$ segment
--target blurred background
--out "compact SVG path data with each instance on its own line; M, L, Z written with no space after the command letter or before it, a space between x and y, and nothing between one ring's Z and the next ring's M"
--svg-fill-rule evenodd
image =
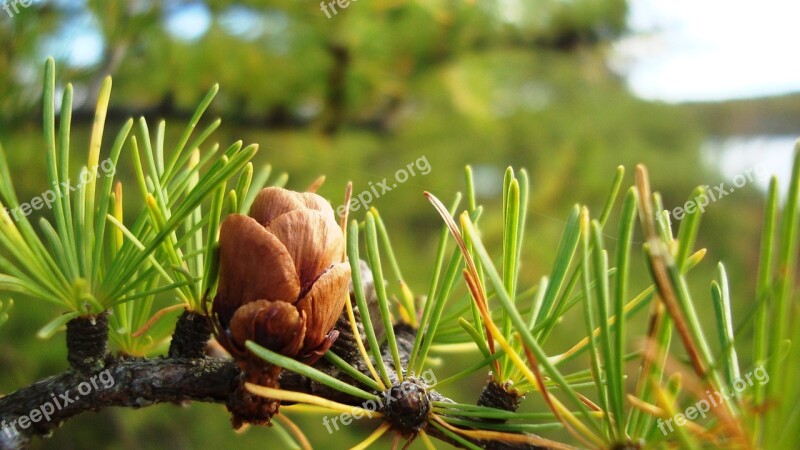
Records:
M114 83L105 141L110 142L126 118L167 119L167 141L173 143L212 84L220 83L220 91L202 123L221 117L224 123L212 140L225 147L237 139L261 145L255 162L288 174L290 188L302 190L323 173L328 179L319 192L337 206L342 200L346 181L353 180L356 195L386 179L392 189L371 200L386 221L403 270L416 294L425 291L441 222L421 193L427 189L447 202L464 186L464 164L474 167L479 199L487 208L482 224L486 243L499 250L502 175L508 165L528 170L532 179L521 286L527 288L549 272L569 208L580 202L599 214L617 165L626 165L628 186L635 163L645 163L668 209L682 204L695 186L726 183L754 168L788 179L794 140L800 135L800 59L792 56L799 5L779 0L767 0L756 7L743 1L593 0L354 0L325 4L314 1L0 1L0 140L8 154L21 200L46 191L41 115L41 85L45 57L55 56L59 87L71 81L75 88L72 148L75 174L86 150L97 90L104 76L111 73ZM234 435L223 406L195 404L186 409L167 404L140 411L109 410L76 418L36 447L61 449L248 448L273 442L271 430L253 429ZM706 294L717 260L726 261L739 323L750 312L766 178L756 178L708 207L697 246L710 249L705 261L694 271L695 292ZM0 334L0 393L6 393L67 368L61 334L49 342L36 339L34 332L61 311L19 298ZM320 448L345 448L371 432L375 425L362 421L331 437L316 416L293 416ZM581 334L568 326L557 329L546 350L560 352L581 338ZM485 380L479 376L472 385L448 394L469 404ZM129 160L124 152L119 174L124 183L133 184ZM142 207L132 194L126 198L129 218ZM700 298L700 311L711 309L709 296Z

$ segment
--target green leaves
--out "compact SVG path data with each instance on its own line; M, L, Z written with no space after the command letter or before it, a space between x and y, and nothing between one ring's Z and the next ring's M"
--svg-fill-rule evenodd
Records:
M348 384L319 371L305 364L262 347L252 341L248 341L246 347L257 356L273 364L303 375L307 377L339 391L367 400L377 400L378 396Z
M640 167L636 186L626 189L619 210L614 206L623 184L624 170L618 167L599 217L593 220L588 207L577 205L570 211L550 274L528 289L518 286L525 212L524 172L507 171L503 191L503 242L495 260L483 240L478 223L482 210L471 191L471 171L467 168L467 210L457 214L460 194L448 209L432 195L427 195L444 221L427 294L422 300L419 324L407 367L403 367L390 319L394 312L405 318L418 305L403 298L402 288L394 299L381 281L385 276L381 255L387 255L398 287L404 283L384 225L375 209L367 214L363 227L353 220L348 229L348 253L353 271L355 293L371 353L364 356L378 367L373 379L359 372L332 353L325 357L373 391L388 386L390 372L378 347L383 346L396 371L420 373L432 352L444 350L478 354L477 360L460 371L436 382L437 387L459 382L476 373L491 371L497 379L512 381L509 389L538 392L550 411L546 413L519 413L457 403L436 403L428 425L470 449L472 437L508 432L501 440L514 441L509 435L565 429L583 446L606 448L637 442L696 447L710 435L720 442L744 442L759 438L759 429L777 424L775 415L787 421L788 407L764 421L760 412L746 408L751 399L768 402L769 388L741 394L710 411L714 419L694 422L665 435L659 428L710 392L734 389L743 377L732 305L734 301L724 266L720 263L707 300L713 305L714 317L702 318L686 277L707 252L695 249L701 211L688 212L674 236L659 195L650 191L646 172ZM773 181L768 200L755 318L756 368L768 362L785 368L786 334L777 337L769 319L778 313L790 314L784 303L771 301L774 296L786 295L789 272L775 276L773 262L793 267L792 253L782 250L777 258L772 250L777 238L777 188ZM550 355L545 340L576 305L582 310L586 335L565 353ZM376 280L376 295L383 328L387 330L385 344L378 338L361 283L358 236L364 230L366 258ZM644 341L632 343L628 335L632 316L649 304L651 309ZM465 304L448 299L457 289L459 271L463 274L472 301ZM633 273L649 268L653 283L632 295ZM681 369L683 354L671 347L672 335L677 332L696 373ZM782 239L796 246L794 223L785 219ZM634 241L637 214L644 230L645 243ZM714 354L706 337L712 331L721 352ZM260 354L263 358L289 368L295 363L277 360L274 355ZM645 258L636 268L635 246L641 243ZM565 362L585 357L578 371ZM616 223L616 236L605 231L605 223ZM702 187L691 192L690 200L706 194ZM748 434L748 421L755 423L754 435ZM794 442L783 432L780 442ZM790 202L786 213L795 215Z
M219 88L215 85L201 103L173 150L165 155L165 123L160 121L154 140L143 117L138 122L138 136L131 136L133 119L123 123L104 159L102 145L112 80L106 77L100 89L86 161L74 178L70 176L70 129L73 89L68 83L64 89L57 131L55 109L55 69L53 59L48 59L44 70L43 114L48 191L22 204L17 198L3 148L0 144L0 248L6 256L0 256L0 289L53 303L69 313L57 317L40 331L39 337L48 337L63 327L69 318L115 308L111 321L111 335L128 354L140 354L159 342L145 335L139 343L133 333L150 319L156 294L169 291L176 293L190 309L198 309L207 290L213 288L212 270L217 229L223 209L222 199L229 179L245 170L237 190L243 198L250 194L252 167L249 162L258 148L235 143L222 155L217 154L218 145L206 146L204 142L219 125L219 120L214 121L189 142L205 111ZM132 224L126 225L122 212L122 185L114 179L123 149L128 142L130 146L139 191L145 206ZM53 209L53 223L41 217L38 234L28 217L32 210L41 209L43 205ZM211 215L203 212L204 205L213 195ZM122 303L131 300L139 300L128 306ZM168 335L161 331L161 340Z
M95 289L102 274L102 254L105 211L117 157L130 128L130 122L124 125L118 135L107 163L99 164L100 149L111 86L110 78L104 81L99 95L87 161L75 178L69 178L69 139L72 99L72 86L66 85L62 99L61 122L57 138L55 127L55 71L53 59L48 59L45 68L43 117L46 146L45 156L49 190L27 203L20 204L15 193L6 159L0 145L0 172L3 176L0 182L1 201L11 209L11 216L4 212L0 227L0 246L13 258L2 268L9 273L6 288L12 288L31 297L53 302L68 310L87 314L100 312L106 305ZM40 222L44 242L36 233L28 218L30 207L36 208L37 203L52 207L56 224L55 228L43 218ZM105 195L99 200L96 191L97 179L104 177Z
M702 210L688 210L675 235L659 194L651 192L645 168L637 170L637 185L624 190L625 170L619 166L610 181L611 190L595 217L587 204L570 207L551 268L533 276L532 286L521 286L529 193L528 173L507 168L503 182L499 248L490 248L479 221L484 211L477 201L471 169L466 168L466 207L460 210L461 194L447 208L428 194L443 222L425 296L416 298L395 254L386 224L376 209L368 211L363 222L345 223L354 294L368 346L357 339L368 374L329 351L324 358L357 381L356 387L250 342L246 347L256 356L348 394L371 401L395 382L419 373L443 350L467 354L472 360L462 370L434 383L437 388L491 371L494 380L523 394L538 392L549 412L518 413L463 403L436 402L426 425L471 449L476 440L496 439L508 442L533 442L526 433L568 432L580 446L607 448L639 442L652 445L699 447L700 442L796 448L797 408L782 398L793 398L800 390L790 382L800 374L797 341L795 280L800 228L800 150L798 146L787 203L780 207L777 179L772 180L767 197L754 305L752 358L741 348L748 326L735 327L734 306L740 294L731 291L725 266L720 262L709 289L692 293L689 275L706 254L696 248ZM255 167L251 161L258 147L237 141L226 148L207 141L220 124L219 119L201 127L204 113L219 88L212 87L174 145L167 142L167 125L162 120L152 131L145 118L124 122L107 151L102 146L112 81L106 78L101 88L85 163L72 179L69 169L72 86L65 85L56 129L54 63L49 59L45 67L43 112L48 191L23 203L17 197L3 149L0 144L0 291L49 302L59 314L37 333L41 338L52 336L73 318L112 309L110 335L125 354L141 355L158 351L171 331L171 322L158 320L188 310L202 311L215 289L218 270L218 228L224 213L246 213L259 189L269 182L271 166ZM735 387L748 367L767 372L772 379L713 409L712 417L663 435L656 424L674 416L708 393ZM124 150L130 158L135 182L127 191L137 193L144 207L131 219L123 216L123 186L114 178ZM548 338L566 324L577 339L573 347L555 353ZM414 329L407 364L394 327L400 322ZM650 312L641 342L632 316L649 304ZM375 299L367 299L361 254L375 279ZM52 207L52 219L28 219L31 211ZM0 300L0 326L7 320L11 299ZM699 186L688 198L696 204L707 192ZM635 241L637 214L645 242ZM286 398L304 402L310 398L283 391ZM583 327L577 326L570 313L582 315ZM672 346L672 334L677 334L683 348ZM368 441L388 430L384 423ZM272 183L284 185L287 176L280 175ZM261 391L263 395L278 395L275 389ZM649 279L633 279L648 270ZM346 313L355 316L351 302Z
M739 393L744 378L753 373L742 375L732 308L733 299L724 265L720 264L708 298L715 314L707 319L699 315L695 297L690 292L687 274L702 260L706 251L694 249L700 222L700 210L687 211L674 239L667 211L663 211L660 195L651 192L646 172L641 166L637 174L637 186L627 189L617 223L615 249L607 249L604 225L613 214L614 199L620 190L624 172L620 167L612 183L612 190L599 218L592 221L588 207L574 207L568 219L551 273L531 289L531 305L520 303L514 276L520 259L514 255L518 225L518 185L509 170L504 181L502 272L485 247L477 224L465 212L460 215L460 228L438 200L429 196L460 248L467 263L464 272L480 319L459 318L460 329L474 342L483 360L443 381L449 384L485 367L488 371L496 359L502 361L502 374L514 381L514 388L539 390L556 420L579 441L590 446L609 447L639 440L652 443L665 441L695 447L712 435L721 442L745 443L760 439L761 411L746 409L750 397L765 402L770 391L754 385L754 393ZM786 299L791 299L798 241L797 202L800 197L800 163L796 163L781 238L791 248L773 252L777 234L777 189L774 180L769 193L759 272L755 328L756 368L763 371L766 360L780 373L797 373L797 364L789 363L787 329L770 326L770 320L793 316ZM587 336L566 352L550 357L545 350L544 340L574 305L582 304ZM738 395L711 410L715 419L678 429L671 437L662 433L656 425L687 411L692 402L718 391L731 392L735 387ZM644 231L644 266L650 270L653 284L630 299L629 288L637 211ZM646 338L640 349L628 354L628 322L655 294L659 294L652 306ZM687 373L686 395L680 395L679 358L670 348L673 331L678 333L695 374ZM564 374L556 366L581 355L587 349L590 369ZM634 391L627 393L626 361L638 360L639 373ZM721 352L715 356L706 337L713 330ZM690 200L697 204L706 191L702 186L691 193ZM555 393L575 406L575 412L566 410ZM791 421L789 408L780 408L778 417ZM577 390L594 387L593 398ZM748 435L750 421L756 425L754 436ZM794 441L776 429L783 442ZM773 275L775 260L782 271ZM525 310L531 317L525 322L521 315ZM470 195L470 208L479 209Z
M347 254L351 269L353 290L369 345L369 348L380 375L380 380L386 387L392 384L390 379L380 351L380 346L370 314L363 286L359 254L358 225L356 221L352 221L347 230ZM396 346L396 340L394 343L393 358L395 358ZM382 281L378 278L374 278L377 285ZM381 306L381 312L385 312L385 306ZM394 336L392 333L392 340Z
M766 397L762 398L760 391L757 397L767 403L783 398L798 390L794 386L786 387L799 377L800 371L797 361L787 356L787 346L796 354L797 322L796 296L794 292L796 267L800 241L800 140L795 144L795 155L787 198L781 214L781 223L778 229L775 181L771 182L763 232L757 297L759 302L756 327L756 350L758 358L756 364L764 364L766 358L766 369L771 379L766 388ZM780 442L784 445L798 444L796 433L790 436L791 423L800 424L800 417L790 402L783 402L771 415L767 416L761 442Z

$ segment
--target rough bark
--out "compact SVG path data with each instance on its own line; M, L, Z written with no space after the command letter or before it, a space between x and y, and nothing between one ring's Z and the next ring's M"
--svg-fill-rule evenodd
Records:
M114 360L101 371L93 374L71 370L39 381L0 399L0 450L26 448L34 435L47 436L65 421L81 413L111 407L141 408L158 403L180 403L191 401L226 403L234 389L239 371L232 360L210 359L164 359L120 358ZM43 413L51 410L50 419L46 420ZM24 417L29 417L28 424L19 422Z
M75 318L69 321L66 328L67 358L71 367L79 372L91 373L102 369L105 364L107 356L108 326L108 313L104 312L97 315L84 316Z
M206 343L211 337L211 326L206 316L193 311L185 310L179 318L173 336L168 353L170 358L201 358L205 356L205 347Z
M238 364L232 359L208 357L202 349L208 340L209 324L205 317L194 313L186 312L179 318L167 358L150 359L109 355L107 351L107 313L69 321L67 328L68 357L71 367L69 371L47 378L0 398L0 450L16 450L28 448L34 436L47 437L65 421L84 412L95 411L110 407L142 408L159 403L181 404L194 401L224 404L233 412L233 424L237 427L236 413L252 394L242 392L243 375ZM282 389L307 393L345 404L361 406L364 401L293 372L283 370L278 382ZM347 314L343 312L335 326L341 334L330 350L362 373L370 374L358 348ZM405 324L393 326L402 365L407 365L417 330ZM323 358L314 364L315 369L357 387L360 383ZM540 449L532 445L472 440L476 444L485 449ZM393 384L398 380L390 350L384 344L381 353ZM458 445L435 428L427 427L425 431L433 437ZM428 400L446 402L452 401L433 390L427 390ZM367 345L359 311L355 309L356 327L363 341ZM395 421L414 429L416 422L407 422L405 417L395 417ZM372 294L371 276L364 287ZM376 324L378 311L370 311ZM391 392L374 392L379 395L392 395ZM374 296L370 295L370 304L375 304Z
M515 389L510 385L501 385L492 376L488 381L480 395L477 404L483 406L501 409L512 412L516 412L520 405L523 396Z
M241 375L238 365L231 359L209 358L163 358L151 359L124 357L108 358L102 371L93 373L83 372L74 369L45 379L0 398L0 422L0 444L0 450L15 450L27 448L34 436L46 437L67 420L81 413L112 407L142 408L159 403L209 402L229 405L236 400L236 393ZM280 388L309 393L350 405L361 405L364 400L340 392L293 372L284 371L280 379ZM344 332L336 344L336 353L359 369L366 369L352 339L352 333L347 337ZM415 330L405 325L397 325L395 331L402 360L407 360L413 342ZM357 384L323 358L314 366L324 373ZM538 448L528 445L512 445L489 442L477 442L481 447L491 449L500 448L527 449ZM427 432L432 436L453 443L436 430L428 428ZM382 349L388 368L393 366L392 360L386 349ZM432 390L432 399L438 401L451 401ZM43 409L52 410L47 421L43 416ZM21 417L28 417L27 423L20 424ZM342 317L337 327L347 322ZM389 377L396 379L396 375L392 372Z

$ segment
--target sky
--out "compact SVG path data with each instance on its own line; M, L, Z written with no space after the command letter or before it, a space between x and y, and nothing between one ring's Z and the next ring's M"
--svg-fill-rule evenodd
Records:
M640 97L671 102L730 99L780 94L800 90L800 59L797 47L800 37L797 32L800 19L800 0L762 0L758 2L735 0L630 0L629 24L634 33L616 45L615 66L626 75L630 87Z
M635 94L643 98L670 102L711 101L774 95L800 91L800 52L796 48L799 41L800 0L762 0L758 3L739 0L630 0L629 25L634 32L615 46L616 57L613 62ZM755 169L760 173L776 174L784 182L780 187L782 198L786 196L786 180L790 179L796 136L734 136L723 139L710 139L702 146L706 165L717 167L728 184L739 175ZM767 191L769 177L757 177L753 182L760 190Z

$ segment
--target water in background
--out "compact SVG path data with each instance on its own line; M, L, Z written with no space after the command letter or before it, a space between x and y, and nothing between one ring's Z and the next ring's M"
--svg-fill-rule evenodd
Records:
M710 167L717 167L727 181L738 175L745 173L748 169L752 169L759 165L763 166L768 174L777 175L780 182L779 187L781 198L785 198L791 173L795 144L799 136L789 135L763 135L759 136L740 136L714 137L706 140L702 149L703 162ZM756 177L754 181L760 190L767 192L770 176L760 178Z

